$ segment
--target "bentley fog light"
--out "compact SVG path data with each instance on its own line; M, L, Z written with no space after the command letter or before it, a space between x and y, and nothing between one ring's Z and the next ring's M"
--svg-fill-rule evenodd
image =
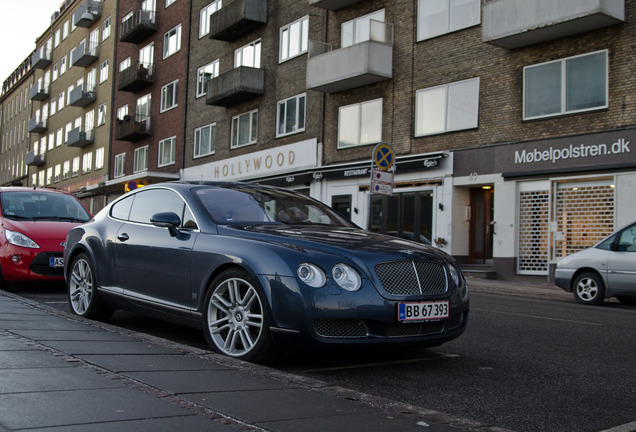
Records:
M299 265L297 271L298 276L303 282L312 287L317 288L324 286L326 282L326 276L324 272L317 266L313 264L309 263L304 263Z
M333 277L337 284L342 288L348 291L357 291L361 286L361 279L357 271L350 266L342 263L334 265L332 272Z

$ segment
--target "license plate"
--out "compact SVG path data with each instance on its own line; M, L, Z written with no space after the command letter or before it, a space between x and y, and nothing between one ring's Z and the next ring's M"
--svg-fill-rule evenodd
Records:
M447 318L449 317L449 301L440 301L438 302L425 302L403 303L398 303L398 321L414 321L431 320Z
M49 266L52 267L63 267L64 265L64 260L63 258L53 257L49 259Z

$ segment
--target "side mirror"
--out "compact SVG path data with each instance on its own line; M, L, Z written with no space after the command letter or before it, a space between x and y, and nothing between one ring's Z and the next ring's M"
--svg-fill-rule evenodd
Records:
M173 212L161 212L153 215L150 220L153 225L159 227L164 228L168 228L170 235L174 237L179 234L178 228L181 224L181 220L177 214Z

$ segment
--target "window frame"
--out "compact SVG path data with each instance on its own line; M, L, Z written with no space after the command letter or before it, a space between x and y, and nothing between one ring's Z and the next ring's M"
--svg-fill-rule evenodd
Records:
M181 50L181 40L182 26L180 22L179 24L168 31L164 33L163 42L163 60L175 54ZM174 35L176 40L175 45L175 50L170 52L171 44L171 40Z
M300 56L308 52L309 36L309 14L302 17L280 28L279 33L279 64ZM298 50L295 54L291 55L291 36L290 38L292 27L297 24L300 24L299 37L299 45ZM287 32L287 37L285 37L285 32Z
M467 25L463 24L456 26L452 26L452 21L453 17L451 12L453 11L452 4L455 0L446 0L445 17L446 21L446 25L444 30L440 32L435 32L428 34L423 33L423 27L421 23L423 7L424 4L430 4L429 0L417 0L416 23L416 39L418 42L435 38L440 36L476 26L481 24L481 0L468 0L472 2L472 7L477 7L478 9L476 15L476 22L471 22ZM441 20L436 20L437 22L441 22Z
M234 51L234 68L243 67L250 67L260 69L261 65L262 55L262 42L261 38L259 38L245 45L238 48ZM247 64L246 65L244 61L245 57L244 53L248 50L249 47L253 47L253 54L252 59L253 65Z
M219 58L216 60L198 68L196 78L196 93L195 97L199 98L207 95L207 82L211 79L215 78L219 76L220 64ZM206 68L210 67L212 66L214 70L211 77L207 79L202 79L202 78L206 72Z
M453 132L478 128L479 124L479 105L480 77L476 77L445 84L416 90L415 95L414 137L422 137ZM455 86L469 83L476 82L476 92L474 125L472 122L469 126L457 128L449 127L449 119L453 119L450 109L454 106L448 102L451 89ZM434 107L433 109L439 112L443 111L443 117L444 125L443 129L426 132L419 132L419 112L424 108L420 106L420 95L442 90L444 90L444 107Z
M148 163L149 145L145 145L134 150L133 163L133 174L148 171Z
M522 119L525 121L543 119L607 109L609 105L609 49L603 49L582 54L571 56L527 66L523 67L522 102ZM602 105L578 109L567 110L568 96L568 71L567 67L568 61L590 56L593 56L603 54L604 60L604 102ZM527 72L532 69L550 66L549 65L560 64L560 111L546 114L533 115L531 116L527 115L527 95L528 91L527 86Z
M124 176L125 174L125 161L126 153L124 152L125 153L120 153L115 155L114 160L114 168L113 177L115 178L119 178Z
M338 114L338 123L337 150L354 148L369 145L376 144L382 141L382 132L384 109L384 104L383 97L369 100L344 106L339 107ZM377 140L373 140L362 142L362 126L364 122L362 114L363 114L362 110L364 106L373 103L380 103L380 136ZM358 116L357 143L350 145L341 145L341 130L342 123L341 118L342 110L355 107L358 106Z
M176 163L176 135L171 137L163 139L158 142L158 154L157 167L163 167L173 165ZM166 162L161 160L165 156L165 152L164 152L166 144L170 146L169 150L170 154L170 160Z
M202 8L199 13L199 40L209 34L210 30L210 19L211 15L217 12L222 6L222 0L215 0L210 3ZM214 9L214 11L210 12L210 9Z
M258 108L232 117L231 122L231 133L230 150L256 144L258 140ZM244 143L239 142L240 134L241 118L245 116L249 116L248 126L249 125L248 135L250 139ZM237 131L235 126L240 127ZM255 121L257 125L253 125Z
M161 113L174 109L178 106L178 84L179 80L177 79L161 87L160 112ZM170 99L172 100L172 105L166 105ZM171 98L170 98L168 97L169 93L172 93ZM168 89L172 86L172 90Z
M277 102L276 113L276 138L280 138L295 134L304 132L306 127L306 119L307 121L306 111L307 93L302 93ZM281 106L284 106L285 113L282 120L285 120L287 117L288 103L293 100L296 100L295 124L299 124L298 118L301 104L298 102L302 98L303 100L303 108L302 112L303 116L302 123L302 128L298 127L291 131L280 132L281 124Z
M215 154L216 138L216 122L210 124L199 127L194 129L193 140L193 159L195 159ZM205 153L201 153L201 139L202 131L207 128L211 129L208 134L210 138L208 149L209 147L209 152ZM197 147L199 151L197 153ZM197 136L199 137L197 140Z

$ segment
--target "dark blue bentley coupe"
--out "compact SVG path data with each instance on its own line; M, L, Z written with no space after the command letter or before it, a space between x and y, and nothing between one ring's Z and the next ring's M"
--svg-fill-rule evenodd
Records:
M371 233L359 228L327 206L304 195L283 189L243 183L193 183L177 182L148 186L126 194L106 207L89 222L70 230L63 253L70 306L75 314L88 318L106 320L117 309L125 309L203 328L207 341L212 349L225 355L250 361L263 361L282 348L306 348L332 346L437 345L460 336L466 328L469 309L468 290L462 273L450 255L432 247L389 236Z

